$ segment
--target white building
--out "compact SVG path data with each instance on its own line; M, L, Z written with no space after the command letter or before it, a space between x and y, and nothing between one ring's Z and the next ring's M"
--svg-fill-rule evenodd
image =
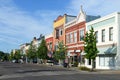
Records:
M91 29L91 25L93 27L97 38L97 45L99 52L96 58L96 69L120 69L120 34L119 36L120 32L120 13L118 12L114 12L116 13L113 13L109 15L105 16L90 22L86 23L86 31L90 31L88 30ZM86 59L85 62L85 66L90 67L91 67L91 61Z
M30 47L30 43L26 43L21 45L20 44L20 48L21 54L22 54L26 55L29 48Z

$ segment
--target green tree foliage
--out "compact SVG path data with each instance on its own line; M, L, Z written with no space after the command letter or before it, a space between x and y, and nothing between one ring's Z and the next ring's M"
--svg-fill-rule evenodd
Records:
M41 59L47 59L48 48L47 50L47 48L45 39L42 39L41 43L38 48L37 53L38 58Z
M14 54L12 50L9 56L9 59L10 61L15 60L19 61L17 60L21 59L22 54L21 56L20 51L21 50L15 50L15 52Z
M19 60L21 57L20 50L16 50L14 55L14 59L17 60Z
M0 51L0 58L1 60L4 55L4 52Z
M9 61L9 53L5 53L3 57L2 56L3 61Z
M56 51L55 52L54 56L56 60L64 60L65 58L65 54L67 49L63 43L64 42L59 42L58 45L58 50Z
M36 50L35 46L32 45L32 41L30 45L30 46L27 52L27 55L28 59L32 60L36 58L37 56Z
M9 53L5 53L2 51L0 51L0 60L4 61L8 61L9 59Z
M94 63L96 57L98 52L99 52L96 45L96 38L95 33L93 27L91 27L90 31L89 29L89 34L87 31L84 41L85 43L84 50L86 54L85 56L87 59L91 59L92 61L92 71L93 69L95 64Z
M14 58L15 60L14 55L12 50L9 56L9 60L12 61Z

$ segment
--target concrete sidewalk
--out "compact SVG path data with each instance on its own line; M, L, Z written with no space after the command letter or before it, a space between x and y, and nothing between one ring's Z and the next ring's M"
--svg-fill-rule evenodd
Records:
M92 72L91 71L87 71L81 70L77 67L72 67L67 69L72 70L74 70L79 72L90 73L103 74L120 74L120 70L96 70Z
M94 72L81 70L80 71L79 67L74 67L66 68L61 65L54 65L50 66L52 65L40 64L35 64L38 65L47 66L51 67L55 68L53 67L58 68L63 68L67 70L77 71L79 73L92 74L120 74L120 70L98 70L92 71Z

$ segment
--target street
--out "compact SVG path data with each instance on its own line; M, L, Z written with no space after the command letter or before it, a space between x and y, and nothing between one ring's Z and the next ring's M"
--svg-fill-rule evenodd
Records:
M108 73L103 74L105 73L92 72L78 71L74 70L61 67L55 66L50 66L38 64L22 64L16 63L4 62L0 62L0 80L89 80L87 79L92 80L120 80L120 74L110 73L106 74Z

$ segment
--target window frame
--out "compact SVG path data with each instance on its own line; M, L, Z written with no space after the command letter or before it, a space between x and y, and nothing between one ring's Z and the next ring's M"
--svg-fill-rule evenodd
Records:
M113 27L110 27L109 30L109 41L113 41Z
M77 31L75 31L73 35L75 36L73 36L74 40L74 43L78 42L77 41Z
M98 31L95 31L96 43L98 43Z
M70 43L70 34L67 34L66 37L66 44Z
M79 34L79 41L83 41L85 34L85 29L80 29ZM82 37L81 38L81 36L82 36Z
M70 43L73 43L73 33L70 33Z
M105 29L102 29L102 42L105 42Z

